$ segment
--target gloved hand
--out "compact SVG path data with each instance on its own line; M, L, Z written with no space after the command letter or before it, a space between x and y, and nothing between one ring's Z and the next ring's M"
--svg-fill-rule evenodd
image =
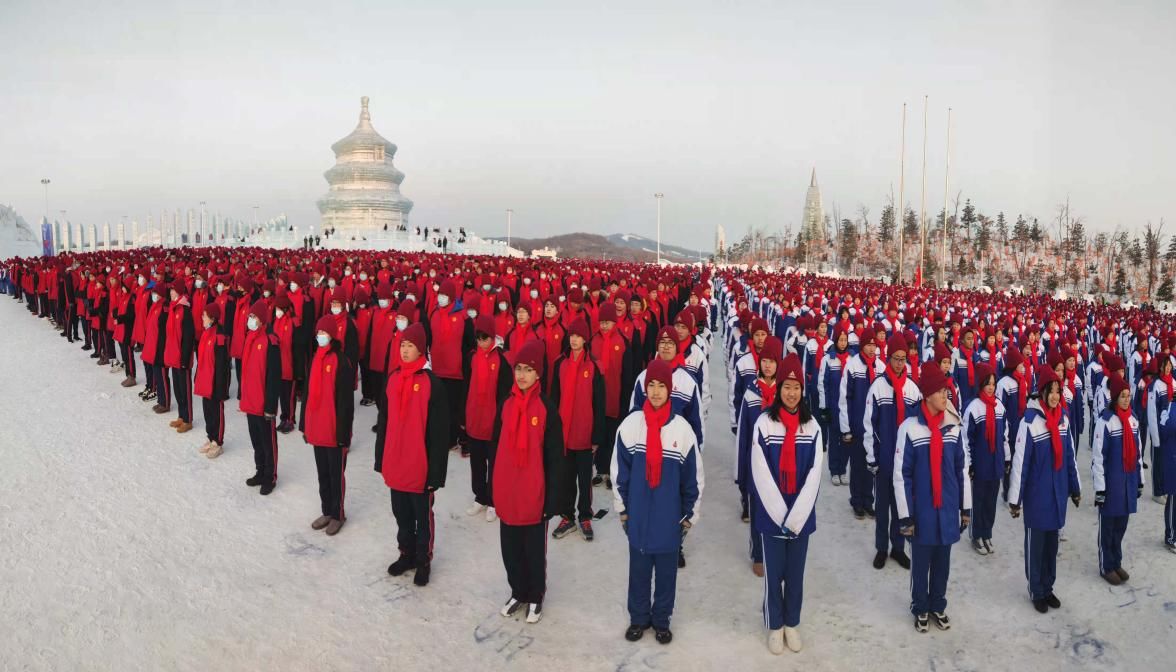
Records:
M974 465L969 465L969 468L968 473L969 479L973 479L974 481L975 475L975 469Z
M913 519L909 517L900 520L899 522L900 534L908 537L913 536L915 529Z
M1095 499L1094 503L1096 507L1102 507L1105 503L1105 491L1097 491L1095 494Z
M782 527L783 535L784 540L795 540L799 538L796 534L786 527Z
M1076 494L1071 496L1070 498L1075 508L1078 508L1080 504L1081 498L1081 494Z
M1004 473L1007 477L1011 472L1011 461L1005 461L1004 469Z
M853 437L852 433L844 433L841 437L842 443L852 443Z
M692 525L689 521L683 521L681 524L681 537L684 539Z
M1021 513L1021 507L1018 505L1009 504L1009 509L1011 517L1015 519L1020 517Z
M872 475L877 475L879 468L876 463L868 463L867 468Z
M623 530L627 536L628 526L627 528L628 514L621 514L620 519Z
M967 511L961 511L960 520L960 532L962 533L966 530L969 525L971 520L970 515Z

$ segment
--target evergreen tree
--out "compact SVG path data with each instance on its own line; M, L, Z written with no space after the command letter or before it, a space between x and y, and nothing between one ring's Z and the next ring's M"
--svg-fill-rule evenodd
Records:
M1007 245L1009 238L1009 233L1008 224L1003 212L1003 211L998 213L996 225L1000 243L1003 245Z
M908 207L905 212L903 228L904 242L908 242L919 237L919 221L917 216L913 209Z
M895 215L893 205L887 205L883 211L879 222L878 237L879 242L884 243L889 243L893 240L895 232Z
M1144 254L1143 247L1137 235L1132 241L1127 253L1128 258L1135 267L1142 265L1144 258Z
M1176 262L1176 236L1171 236L1164 259L1168 263Z
M1015 244L1023 245L1030 241L1030 230L1023 216L1019 214L1013 229L1013 237L1012 239Z
M1116 270L1114 280L1112 287L1112 293L1121 299L1125 296L1127 292L1126 275L1123 266L1119 265Z
M1148 221L1145 231L1144 244L1144 253L1146 261L1147 295L1149 301L1153 301L1152 291L1158 275L1159 267L1160 252L1162 245L1162 237L1161 232L1163 223L1162 220L1160 226L1154 229Z
M1156 296L1156 300L1164 302L1171 302L1173 299L1173 279L1169 276L1164 278L1157 291Z
M1051 271L1048 275L1046 281L1046 287L1049 292L1052 293L1056 291L1058 287L1059 281L1057 275Z
M1079 218L1073 221L1070 231L1069 240L1069 244L1070 252L1076 256L1081 256L1085 250L1086 239L1082 220Z
M991 243L992 223L990 219L983 215L978 215L978 225L976 242L978 250L982 253L987 251Z
M990 288L995 288L996 282L992 270L991 264L988 264L985 269L983 280L984 285Z
M971 204L970 199L967 199L964 206L960 224L966 233L967 240L971 241L973 230L977 221L975 207Z
M1042 230L1036 217L1034 218L1029 231L1029 241L1033 243L1036 246L1042 241Z
M858 236L856 228L852 221L847 218L842 220L840 228L840 251L839 249L840 262L845 270L851 268L853 263L857 256L858 250L857 240Z

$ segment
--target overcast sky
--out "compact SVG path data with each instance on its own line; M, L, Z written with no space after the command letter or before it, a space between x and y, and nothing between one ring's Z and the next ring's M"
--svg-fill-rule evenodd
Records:
M827 211L855 212L864 203L874 221L898 181L901 105L908 102L906 199L919 210L923 95L930 95L927 210L943 206L946 108L954 107L950 191L972 198L983 213L1027 213L1049 221L1069 194L1074 211L1095 228L1138 227L1167 215L1176 234L1176 90L1174 83L1176 2L989 2L580 2L481 0L274 2L152 0L108 3L5 0L0 8L0 198L32 221L46 209L40 179L50 177L49 209L88 223L207 203L209 209L249 219L256 204L263 218L283 211L299 226L319 222L315 202L328 188L322 174L335 161L328 147L355 127L361 95L370 96L373 125L400 148L395 158L418 225L470 227L485 236L505 233L505 208L513 208L517 237L579 231L655 233L655 191L663 191L663 241L710 249L718 223L735 239L752 226L797 230L811 169L815 166Z

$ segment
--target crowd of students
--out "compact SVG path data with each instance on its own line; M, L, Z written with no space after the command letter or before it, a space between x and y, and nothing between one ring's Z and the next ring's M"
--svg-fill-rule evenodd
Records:
M321 512L309 525L333 537L345 526L347 454L357 432L375 432L374 468L388 486L399 552L386 571L427 586L434 556L436 491L444 487L451 452L470 459L471 503L465 513L499 523L501 556L511 592L501 614L539 622L546 589L546 537L594 539L594 487L609 491L629 543L628 640L637 641L652 627L658 642L670 643L677 570L686 566L684 539L699 519L704 482L705 422L711 406L710 356L717 348L726 375L736 483L752 572L764 582L763 612L770 651L801 650L800 623L805 565L819 489L827 469L832 486L848 486L851 515L874 521L876 570L892 561L911 571L911 610L916 630L949 629L946 595L952 547L968 530L971 548L984 557L998 552L991 539L1002 495L1012 518L1023 518L1026 580L1030 599L1040 613L1062 605L1054 590L1057 551L1069 504L1082 502L1078 446L1086 434L1099 521L1099 574L1114 586L1131 578L1123 567L1122 540L1148 479L1163 508L1166 548L1176 554L1176 423L1170 413L1176 322L1158 313L1069 301L934 290L748 270L529 260L359 251L159 248L5 261L2 288L115 373L161 416L176 411L170 426L185 434L197 424L192 395L200 397L206 441L197 450L212 460L225 451L225 406L232 398L245 416L256 469L245 483L267 496L278 484L279 436L297 431L314 450ZM377 406L377 424L354 428L356 396L361 406Z

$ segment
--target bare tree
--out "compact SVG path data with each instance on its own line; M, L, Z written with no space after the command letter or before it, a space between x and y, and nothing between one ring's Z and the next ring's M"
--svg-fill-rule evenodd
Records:
M1151 223L1147 223L1145 230L1144 249L1147 266L1146 272L1147 282L1147 298L1149 302L1153 300L1152 293L1157 276L1157 266L1162 245L1162 236L1163 220L1161 219L1159 226L1153 230Z

